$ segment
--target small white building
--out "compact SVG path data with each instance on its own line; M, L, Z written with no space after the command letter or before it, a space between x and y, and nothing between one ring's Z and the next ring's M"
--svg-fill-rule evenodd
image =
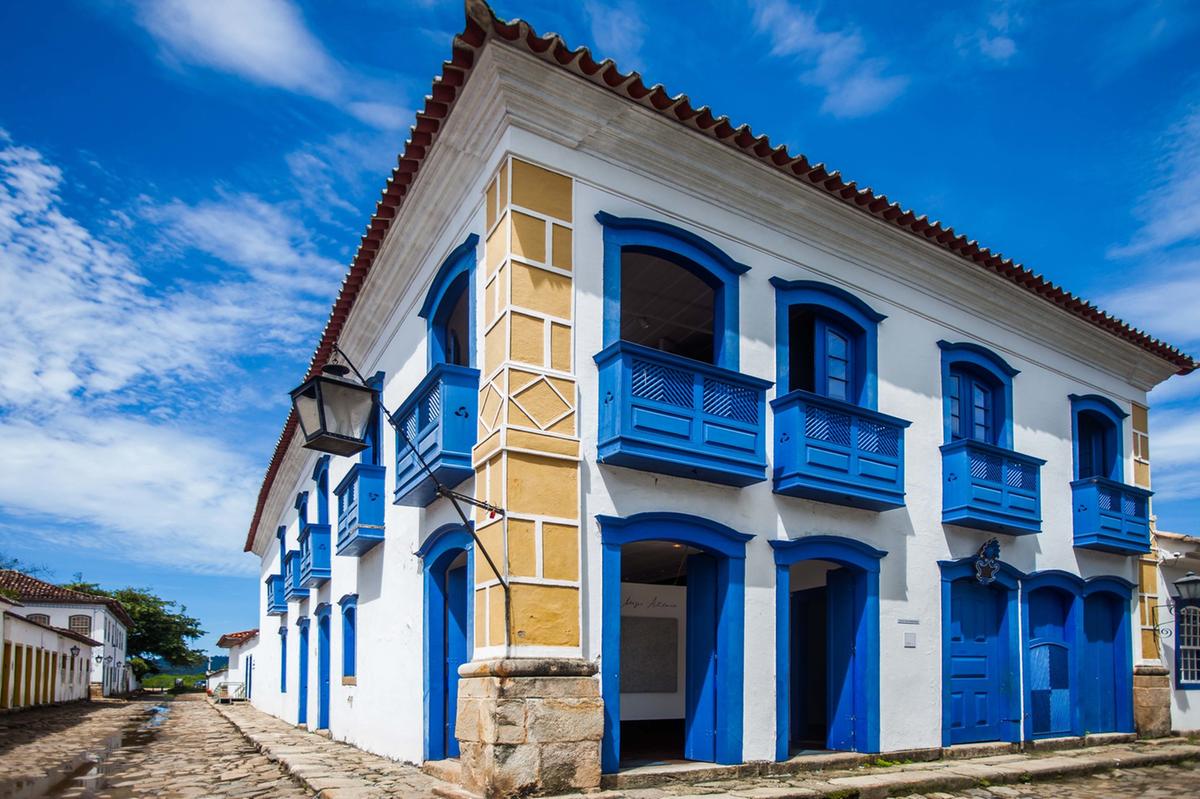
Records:
M30 617L29 609L17 601L0 596L0 639L3 643L0 653L0 711L88 699L91 671L91 659L89 654L99 643L81 634L55 627Z
M221 684L227 684L230 695L240 698L250 699L253 691L255 651L259 641L259 629L241 631L224 634L219 640L217 646L229 650L227 667L213 672L208 677L208 691L215 695Z
M92 691L101 696L123 695L137 687L137 681L128 663L127 639L132 620L122 605L115 599L87 594L67 589L14 570L0 570L0 588L15 596L26 609L25 616L30 620L85 636L95 642L90 651Z

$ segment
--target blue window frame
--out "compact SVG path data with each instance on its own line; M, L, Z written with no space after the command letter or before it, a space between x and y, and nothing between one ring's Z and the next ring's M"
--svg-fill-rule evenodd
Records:
M380 399L385 376L385 372L379 371L367 380L367 385L376 391L376 398L366 430L365 439L367 446L360 454L360 463L375 466L382 466L382 453L381 449L383 432L382 428L383 414Z
M878 406L877 377L878 324L887 317L877 312L859 298L836 286L815 281L790 281L774 276L770 281L776 289L777 385L781 394L799 390L874 410Z
M308 492L302 491L296 495L294 502L294 508L296 509L298 517L298 527L303 528L308 522Z
M977 344L938 341L942 354L942 365L945 443L966 439L993 445L1009 450L1013 449L1013 418L1012 381L1019 372L993 352Z
M342 677L356 677L357 616L357 594L346 594L338 601L342 611L342 629L343 633L342 650Z
M1182 690L1200 690L1200 600L1181 600L1176 600L1175 619L1175 678L1176 688Z
M280 647L280 693L287 693L287 627L279 627Z
M704 361L735 371L739 363L739 305L738 278L750 268L735 261L713 244L691 232L664 222L639 218L620 218L602 211L595 216L604 229L604 308L603 341L606 348L624 339L683 357ZM632 307L635 297L622 297L631 290L624 266L641 271L651 282L663 284L648 286L662 296L640 295L636 300L645 311ZM698 334L679 341L684 328ZM667 317L682 316L688 323L681 325ZM669 311L654 310L663 304L670 304Z
M329 455L324 455L319 458L314 468L313 479L315 485L317 504L317 525L329 525L329 480L328 476L329 464Z
M1123 455L1122 438L1123 422L1127 414L1109 399L1096 395L1070 395L1072 418L1072 432L1074 444L1075 480L1100 477L1123 483Z
M473 366L475 361L475 252L480 237L472 233L446 257L436 274L418 315L427 321L428 351L428 364L430 368L438 364Z

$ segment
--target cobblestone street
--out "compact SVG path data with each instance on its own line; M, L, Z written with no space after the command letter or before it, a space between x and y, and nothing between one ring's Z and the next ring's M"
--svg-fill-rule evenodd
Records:
M51 797L133 799L253 799L259 797L342 799L382 799L386 797L464 797L460 791L413 768L304 731L245 705L214 707L201 696L187 695L174 699L146 697L127 702L108 701L0 715L0 799ZM1098 757L1103 749L1118 760L1157 749L1195 749L1182 741L1163 744L1097 748L1049 755L1030 761L1024 754L950 762L690 783L678 782L658 788L612 790L586 795L595 799L722 799L786 799L823 796L906 796L910 799L1107 799L1114 797L1161 799L1200 796L1200 774L1194 762L1110 771L1067 779L993 785L981 777L976 787L943 792L904 793L904 776L936 770L983 768L984 762L1018 764L1033 771L1035 762Z

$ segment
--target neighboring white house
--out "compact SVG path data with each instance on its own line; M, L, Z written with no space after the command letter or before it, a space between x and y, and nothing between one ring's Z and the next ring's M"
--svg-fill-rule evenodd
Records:
M133 620L117 600L73 591L13 570L0 570L0 588L15 596L26 608L26 616L42 623L72 631L98 642L91 648L91 683L96 694L105 696L126 694L137 687L137 681L127 661L127 635Z
M385 188L305 379L346 356L381 394L361 452L329 456L304 447L321 419L291 414L269 465L245 546L261 562L260 627L270 640L253 651L252 702L267 712L405 762L461 757L466 784L481 794L596 788L600 775L650 761L682 759L723 763L787 759L807 749L882 752L1134 730L1133 669L1145 654L1134 632L1139 557L1150 553L1147 392L1198 362L970 240L690 102L470 1L467 21ZM473 497L465 525L445 490Z
M84 635L52 626L42 621L29 618L29 609L17 601L0 596L0 640L3 644L0 654L0 710L16 709L44 704L70 702L89 698L91 664L90 651L100 644Z
M229 688L230 694L248 699L252 698L255 674L255 653L259 640L259 629L223 634L216 646L229 650L228 661L226 668L214 672L208 676L208 690L214 693L220 684L226 684Z

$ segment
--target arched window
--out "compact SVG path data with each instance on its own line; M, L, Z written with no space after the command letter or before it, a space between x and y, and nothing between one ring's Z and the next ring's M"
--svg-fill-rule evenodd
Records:
M1074 444L1075 479L1079 480L1098 477L1121 482L1123 478L1123 457L1122 438L1123 420L1128 415L1109 399L1095 395L1070 395L1072 414L1072 432Z
M28 614L26 617L29 621L40 624L47 625L50 623L50 617L46 614Z
M604 346L624 341L733 370L738 368L738 277L749 269L704 239L684 229L656 220L616 217L602 211L595 216L604 228Z
M343 678L356 678L357 613L357 594L347 594L338 601L342 609L343 632L342 653L342 672Z
M70 615L68 623L68 629L73 632L87 636L91 636L92 626L92 618L88 615Z
M872 409L877 408L877 331L879 322L886 318L857 297L838 287L814 281L790 281L775 276L770 281L776 289L777 385L781 394L798 390Z
M439 268L418 315L427 321L428 351L428 363L430 367L440 364L472 367L474 360L474 280L475 252L479 236L472 234L450 253Z
M1193 604L1179 606L1176 615L1176 687L1183 689L1200 689L1200 606Z
M294 507L297 511L298 515L298 525L301 530L307 525L308 521L307 515L308 509L308 492L302 491L295 496Z
M318 460L314 468L313 476L317 498L317 525L329 525L329 455L322 455Z
M943 395L945 438L947 443L963 439L979 441L1006 449L1013 449L1013 423L1012 380L1019 372L990 350L975 344L938 341L942 354Z

